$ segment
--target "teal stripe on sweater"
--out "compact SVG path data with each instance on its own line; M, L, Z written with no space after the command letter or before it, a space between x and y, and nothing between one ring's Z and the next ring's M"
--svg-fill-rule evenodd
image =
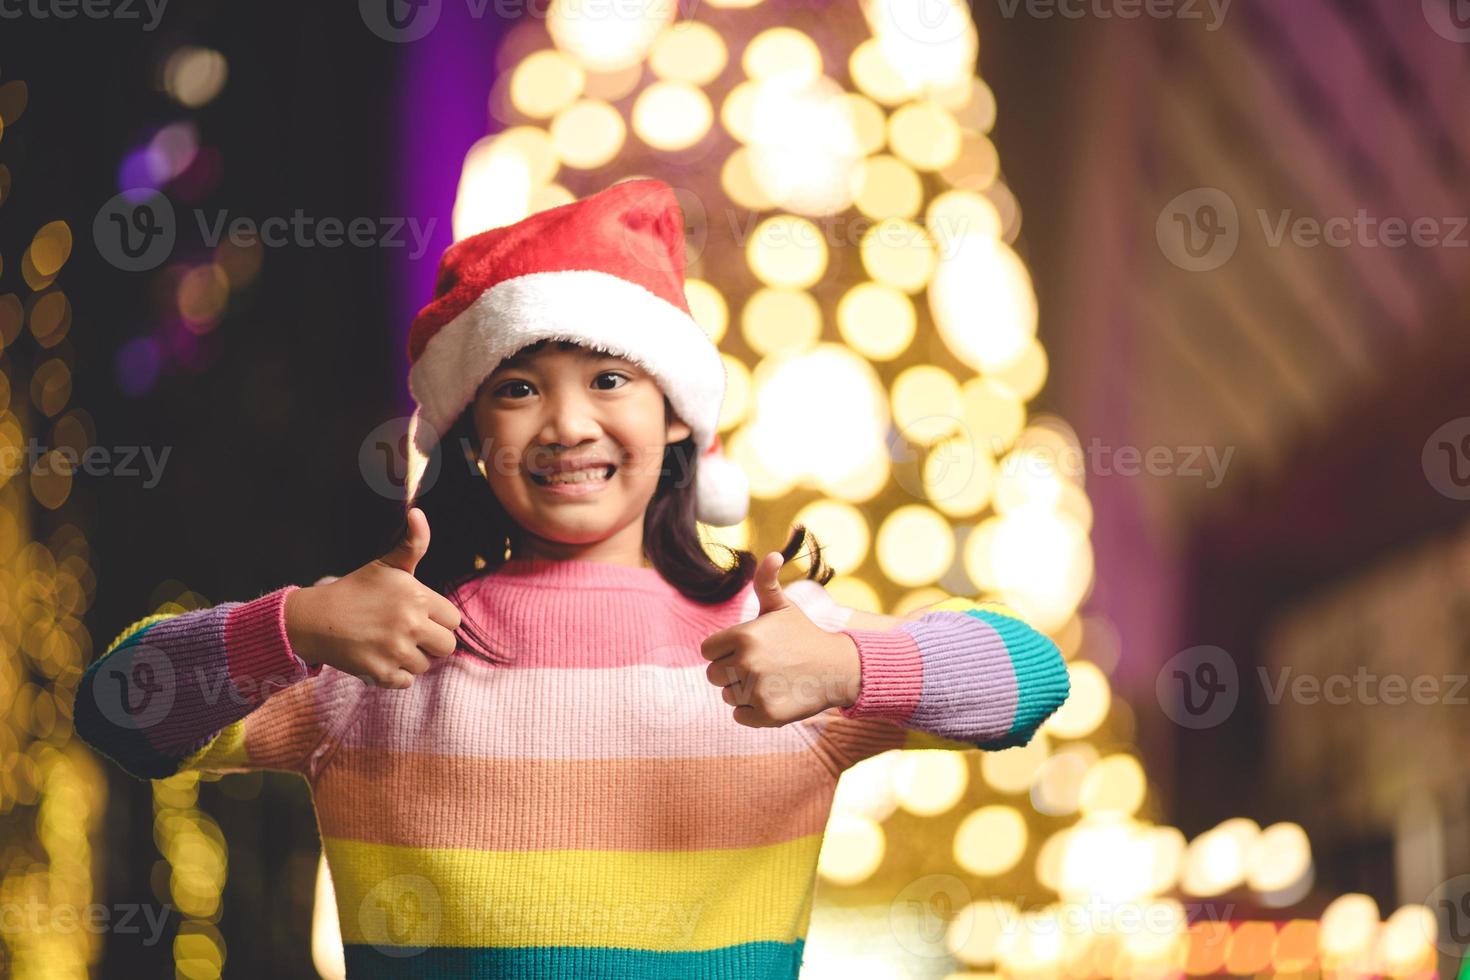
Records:
M1017 679L1018 701L1015 716L1009 732L999 739L977 744L981 749L994 750L1027 745L1038 727L1066 701L1070 691L1070 680L1066 664L1055 643L1042 632L1015 618L989 610L971 609L965 613L992 625L1005 643Z
M344 945L347 980L487 980L511 976L558 978L594 977L609 980L752 980L756 978L794 980L800 971L804 940L792 943L756 942L702 951L669 952L637 949L571 946L484 948L452 947L400 948L355 944Z

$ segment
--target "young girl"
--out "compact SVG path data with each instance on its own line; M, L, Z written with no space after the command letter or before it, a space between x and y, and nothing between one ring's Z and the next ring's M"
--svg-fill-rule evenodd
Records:
M776 575L806 538L799 526L779 553L734 552L728 568L709 559L695 523L735 524L746 511L745 483L719 452L716 428L725 381L722 360L684 301L683 218L667 184L641 178L456 243L443 255L435 298L416 318L410 337L416 466L400 545L340 579L134 624L87 670L76 701L76 731L135 776L160 779L182 770L288 769L308 779L335 888L349 977L795 977L809 923L818 852L838 776L857 761L891 748L995 749L1023 744L1068 695L1067 670L1055 644L1007 611L952 599L902 620L839 607L822 586L832 577L813 541L809 576L781 588Z

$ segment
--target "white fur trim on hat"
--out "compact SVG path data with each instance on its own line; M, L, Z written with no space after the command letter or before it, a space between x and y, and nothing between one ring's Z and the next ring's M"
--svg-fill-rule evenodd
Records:
M610 274L590 269L532 273L505 280L482 293L471 305L437 331L409 371L409 388L428 426L417 429L416 445L427 456L437 435L446 431L472 400L482 381L505 359L527 345L543 339L574 341L602 348L636 363L652 374L676 413L692 429L696 451L703 453L713 442L726 383L725 366L714 343L689 315L640 285Z

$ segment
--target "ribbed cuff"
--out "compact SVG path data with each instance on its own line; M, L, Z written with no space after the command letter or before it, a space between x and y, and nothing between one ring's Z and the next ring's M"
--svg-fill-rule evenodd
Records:
M859 652L861 676L858 697L852 705L838 708L843 717L854 718L875 717L901 723L909 718L920 699L923 687L922 663L917 645L912 635L900 629L884 630L843 629L838 631L850 637L856 644Z
M285 625L285 605L287 597L300 586L288 585L248 602L242 603L230 612L225 623L225 649L231 678L237 690L256 703L262 702L277 690L320 673L322 665L309 665L297 655L291 647Z

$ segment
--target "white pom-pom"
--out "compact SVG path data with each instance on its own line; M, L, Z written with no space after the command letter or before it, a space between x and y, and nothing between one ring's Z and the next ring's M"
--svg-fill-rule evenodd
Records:
M702 455L696 471L696 516L699 521L714 526L731 526L739 523L747 516L749 503L749 481L743 470L720 452Z

